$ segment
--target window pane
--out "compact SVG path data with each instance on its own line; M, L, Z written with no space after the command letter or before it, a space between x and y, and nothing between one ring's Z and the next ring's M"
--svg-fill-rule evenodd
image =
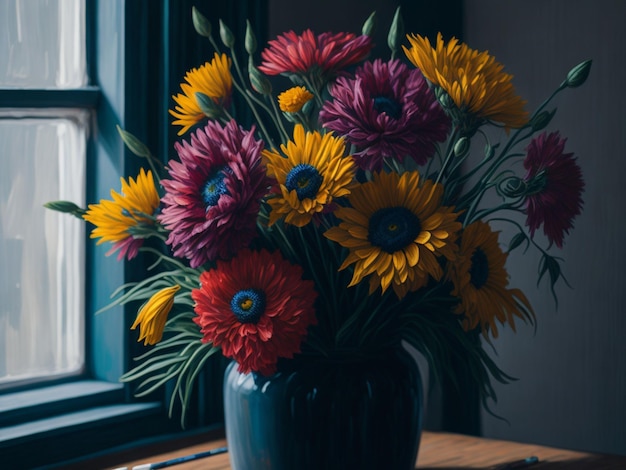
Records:
M37 88L76 88L87 84L85 44L85 9L84 0L0 0L0 87Z
M12 117L5 111L0 116L0 242L0 385L17 380L30 380L80 371L84 363L84 223L72 216L45 209L43 203L54 200L70 200L83 207L85 203L85 176L87 112L77 110L56 112L59 117L30 116Z

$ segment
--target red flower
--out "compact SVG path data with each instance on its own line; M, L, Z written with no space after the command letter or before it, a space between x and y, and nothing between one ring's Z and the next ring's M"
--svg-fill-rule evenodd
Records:
M549 134L543 133L532 140L527 148L527 153L523 166L528 170L525 180L529 187L529 194L526 201L527 220L525 224L529 227L531 236L534 236L535 230L543 224L544 232L551 244L555 243L561 249L565 235L573 226L573 219L580 214L583 204L581 195L584 187L582 172L572 153L564 153L564 147L566 140L561 138L558 132Z
M357 36L351 33L334 33L326 32L315 36L313 32L307 29L300 36L292 31L287 32L268 42L268 47L261 52L263 62L258 69L268 75L277 75L285 73L306 73L315 67L320 69L325 76L332 75L338 71L363 60L367 57L373 46L370 37L365 35Z
M223 354L236 360L242 373L253 371L269 376L275 373L278 357L292 358L294 354L300 351L300 346L307 333L308 326L317 322L313 305L317 295L312 281L302 279L303 270L300 266L291 264L281 256L280 252L269 253L265 250L257 252L246 249L239 252L236 257L228 261L217 261L216 268L202 273L200 277L201 287L192 291L196 315L194 321L199 325L204 336L203 341L221 347Z

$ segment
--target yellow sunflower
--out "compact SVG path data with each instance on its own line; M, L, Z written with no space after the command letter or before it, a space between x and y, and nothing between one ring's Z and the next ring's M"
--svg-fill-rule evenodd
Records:
M271 208L269 225L273 224L283 216L286 223L301 227L309 223L313 216L323 211L333 200L350 194L356 167L352 158L344 155L345 145L342 138L334 137L332 133L306 132L301 124L294 127L293 140L280 147L286 157L277 152L264 150L263 155L268 175L276 179L275 195L267 200Z
M144 340L144 345L153 345L161 341L166 321L169 313L173 307L175 294L180 288L179 284L161 290L154 294L141 308L131 329L136 329L138 325L140 329L139 341Z
M464 229L461 236L459 253L455 261L448 265L448 275L455 286L451 294L460 298L456 313L463 314L463 326L468 331L480 326L484 336L490 330L494 338L498 335L496 320L503 324L507 321L515 331L514 317L533 320L534 314L526 297L520 289L507 289L508 275L505 266L507 255L499 248L497 232L493 232L488 224L479 220L471 224Z
M283 112L296 113L300 111L304 105L315 96L304 87L300 86L296 86L285 91L278 96L279 107Z
M120 250L119 259L126 255L130 259L136 256L139 248L143 242L142 238L133 238L133 232L138 230L143 225L154 225L154 220L152 216L159 205L160 200L151 171L146 171L142 168L135 181L131 176L127 182L121 177L121 194L111 190L112 200L101 200L99 204L90 204L83 218L97 227L91 231L90 238L100 238L96 243L112 242L113 246L112 252Z
M325 236L351 250L339 270L354 264L354 272L350 287L356 284L370 274L370 295L380 286L384 292L391 286L399 298L423 286L430 275L437 280L441 279L443 271L437 258L443 256L448 259L454 259L456 249L455 240L461 225L453 208L440 205L444 187L428 179L420 186L419 172L414 171L401 174L393 173L375 173L372 180L353 189L349 199L350 207L340 207L335 212L341 223L325 232Z
M226 54L218 55L216 52L211 62L206 63L198 69L194 68L186 73L185 78L186 83L180 85L183 92L172 97L177 104L174 110L169 110L170 114L177 119L171 123L182 127L177 135L182 135L198 122L206 117L197 102L195 93L200 92L210 97L219 107L228 107L232 93L232 77L230 72L231 60Z
M427 38L412 34L407 36L412 48L403 47L406 56L418 68L429 81L446 91L458 109L476 117L501 123L508 129L523 127L528 121L528 113L524 109L526 102L516 93L511 81L513 76L504 72L503 65L495 61L494 57L485 52L479 52L453 38L445 45L440 32L437 37L436 47L434 49Z

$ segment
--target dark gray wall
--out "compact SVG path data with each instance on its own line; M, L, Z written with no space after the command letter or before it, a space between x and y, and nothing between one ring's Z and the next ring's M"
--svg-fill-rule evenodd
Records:
M626 2L618 0L541 0L526 1L466 0L465 5L465 41L473 48L490 51L513 75L518 92L529 100L529 110L539 104L561 81L571 66L589 58L594 61L589 80L583 87L563 93L556 102L560 109L549 129L559 129L568 139L565 150L577 154L586 179L585 207L561 254L565 261L565 273L572 287L560 286L558 311L546 286L536 287L537 259L532 256L511 256L509 265L513 282L527 293L536 310L538 321L537 335L528 326L513 334L509 329L494 343L499 353L498 361L504 370L519 378L518 382L497 388L499 397L495 411L510 421L510 425L483 413L483 431L486 436L580 449L626 454L626 342L623 338L626 327L626 294L624 270L626 260L624 197L626 186L626 96L624 92L626 81Z

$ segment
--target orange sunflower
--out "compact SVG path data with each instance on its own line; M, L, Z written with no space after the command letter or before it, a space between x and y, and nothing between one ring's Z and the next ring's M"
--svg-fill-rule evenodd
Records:
M498 242L498 232L493 232L488 224L482 221L476 221L465 228L461 236L459 253L455 261L449 265L448 275L455 286L451 294L460 298L456 313L463 315L463 325L465 330L471 330L477 327L481 327L484 337L490 331L495 339L498 335L496 320L503 324L507 321L515 332L514 317L534 321L534 314L529 302L523 292L518 289L508 289L508 274L505 268L507 256L500 248Z
M406 56L418 68L429 81L446 92L459 110L475 118L489 120L503 124L506 129L523 127L528 121L528 113L524 109L526 102L517 95L512 83L513 76L503 71L504 67L487 52L479 52L453 38L445 45L440 32L433 48L427 38L411 34L407 38L412 48L403 47Z
M456 249L456 233L462 228L453 207L440 206L444 187L428 179L420 186L420 177L417 171L400 174L394 173L374 173L373 179L354 188L348 199L351 207L340 207L334 213L341 221L337 227L331 227L324 236L351 250L339 270L354 264L354 272L350 286L357 285L365 276L370 276L370 295L380 286L384 292L391 286L399 299L424 285L430 276L440 281L443 273L438 257L454 260Z

